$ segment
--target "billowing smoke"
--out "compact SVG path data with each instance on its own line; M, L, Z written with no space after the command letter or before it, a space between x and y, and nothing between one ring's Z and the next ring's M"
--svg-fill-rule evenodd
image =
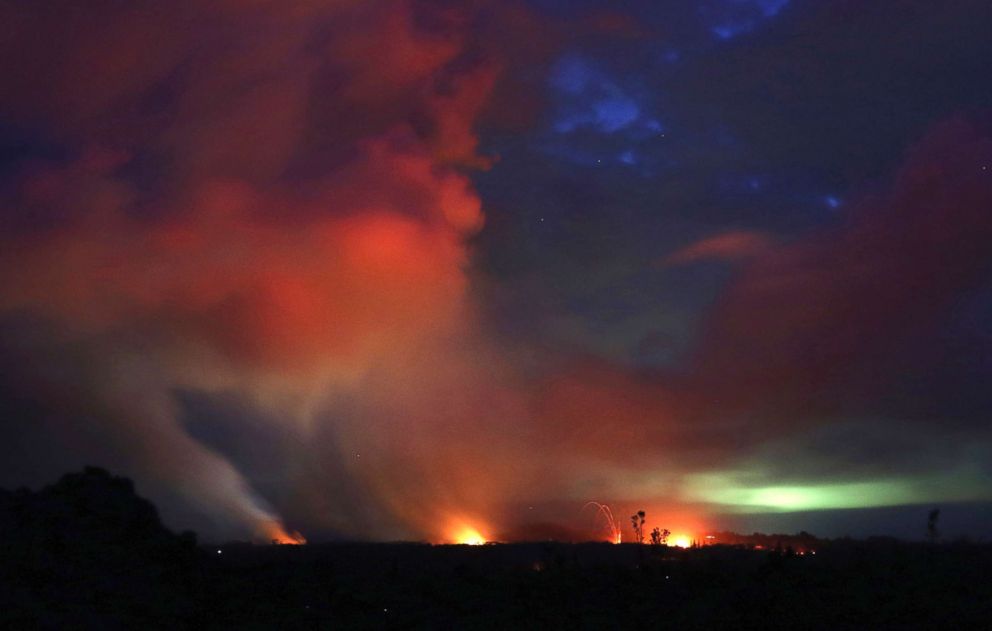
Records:
M110 3L2 4L0 18L9 26L0 45L6 116L52 145L54 151L23 164L5 186L0 273L0 307L10 322L4 351L26 382L68 420L106 438L110 458L149 485L161 484L191 500L215 521L217 531L281 538L278 514L257 493L235 461L191 435L182 393L223 393L249 402L302 447L280 457L304 461L363 456L368 467L389 466L394 473L364 473L371 492L399 503L395 459L416 446L424 410L460 397L422 387L440 381L459 391L468 377L449 366L472 340L472 313L466 301L467 240L483 226L482 207L464 171L487 166L471 128L498 75L497 59L473 45L474 12L422 6L414 2L304 2ZM376 427L367 417L394 413L403 426ZM376 388L371 401L352 401L356 388ZM278 475L300 485L290 462ZM333 434L336 446L313 443Z
M886 387L908 339L925 336L989 269L990 185L976 165L990 163L987 131L963 120L940 126L912 153L888 194L856 204L844 225L788 244L748 230L717 234L643 267L655 271L716 260L742 266L701 326L689 367L678 373L647 371L545 348L519 348L487 331L485 308L470 281L474 238L485 224L484 207L470 178L496 161L478 148L479 120L521 125L522 115L508 95L506 71L522 48L547 35L510 3L434 3L411 0L274 0L159 3L142 2L0 2L0 114L32 147L0 181L0 401L8 407L3 432L24 443L24 463L4 464L7 480L38 483L86 462L120 470L163 507L170 524L196 526L210 535L289 540L295 527L309 536L442 539L561 532L563 523L598 533L603 525L580 509L588 499L611 503L619 519L640 507L698 526L701 508L682 492L686 475L728 466L747 447L839 414L841 394L875 395Z

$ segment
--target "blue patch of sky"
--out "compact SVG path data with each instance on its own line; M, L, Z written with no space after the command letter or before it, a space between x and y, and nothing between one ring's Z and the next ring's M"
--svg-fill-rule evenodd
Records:
M604 133L612 133L625 128L637 121L641 113L637 103L621 94L601 98L573 111L562 113L554 123L554 129L560 133L568 133L584 126L591 126Z
M65 164L76 155L69 148L31 130L13 125L0 121L0 178L14 174L25 165L35 161Z
M551 79L552 85L560 91L568 94L577 95L583 92L589 84L595 81L595 74L587 62L576 56L567 56L559 60L552 72Z
M711 29L714 35L721 39L726 40L730 39L739 34L749 29L749 27L745 27L739 24L737 25L732 25L716 26Z
M661 131L661 125L656 119L645 115L644 108L635 94L621 86L604 70L589 60L577 55L565 55L553 69L550 81L558 96L557 112L552 126L557 133L567 134L587 127L604 134L610 134L637 127L653 131Z
M710 32L719 39L728 40L753 30L763 21L775 17L791 0L724 0L714 5L709 6L705 12L709 14Z
M768 177L754 174L726 173L718 177L719 187L721 191L732 193L758 193L763 191L766 187Z
M788 4L791 0L756 0L756 2L763 10L766 17L772 17L778 14L780 10Z
M542 147L542 151L556 158L564 160L571 163L589 167L599 166L603 165L602 150L588 148L581 145L565 145L561 143L545 143Z
M624 80L609 72L608 66L573 52L562 57L552 69L549 80L554 106L549 123L551 135L545 139L545 151L567 159L571 162L593 166L611 164L645 167L653 163L651 147L647 145L665 137L666 127L650 109L651 99L643 94L634 76Z

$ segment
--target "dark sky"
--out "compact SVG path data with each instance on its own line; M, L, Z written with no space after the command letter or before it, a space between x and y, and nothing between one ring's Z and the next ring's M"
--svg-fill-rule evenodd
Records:
M685 535L730 528L922 537L928 509L943 507L948 535L992 536L992 83L992 5L983 0L845 0L443 1L329 0L42 3L0 1L0 486L39 485L83 464L98 464L132 477L174 528L194 528L209 538L271 538L298 529L311 539L346 538L456 540L474 531L491 538L603 535L585 501L609 502L620 516L644 507L651 523Z

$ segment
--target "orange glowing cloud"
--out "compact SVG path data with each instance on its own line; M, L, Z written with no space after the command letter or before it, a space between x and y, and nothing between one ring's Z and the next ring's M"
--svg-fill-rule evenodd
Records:
M666 257L662 263L666 266L679 266L707 260L737 261L753 257L768 249L773 244L773 240L767 235L763 233L750 231L733 231L708 237L690 244L680 249Z
M164 223L152 224L128 218L122 208L102 208L101 216L83 222L67 232L54 234L44 243L10 244L3 257L4 307L29 309L66 320L68 325L112 329L123 322L146 321L194 343L208 345L224 355L261 361L311 362L359 351L369 345L388 344L422 330L441 327L455 318L464 284L461 269L465 259L461 232L452 227L446 217L454 212L465 226L467 216L479 215L477 199L449 193L451 179L438 180L435 206L425 206L435 217L411 217L405 208L357 209L299 219L274 217L267 212L293 207L293 200L234 183L206 183L198 189L185 209ZM415 158L402 157L393 180L399 179ZM416 174L415 184L428 193L430 182Z
M679 497L680 474L725 460L741 441L787 428L762 419L807 415L824 385L851 377L853 361L927 320L977 282L988 263L990 188L976 165L989 163L989 141L962 121L940 128L910 158L888 198L867 202L848 225L783 246L760 232L736 231L710 236L669 254L661 268L712 260L744 263L702 324L690 365L678 373L639 369L542 348L519 349L489 333L472 284L473 239L487 224L471 172L496 164L478 145L480 120L525 125L536 106L518 107L508 74L518 55L540 57L557 37L522 7L496 2L436 3L401 0L220 0L163 8L161 2L138 0L90 7L77 2L0 3L0 77L7 88L0 115L57 145L59 157L25 161L3 186L0 243L0 316L22 328L0 331L1 357L34 400L54 409L51 431L77 457L97 457L163 498L175 524L193 514L212 535L295 542L297 521L339 537L480 543L490 538L563 537L631 541L627 515L645 508L650 527L669 528L676 544L705 531L706 512ZM641 36L627 21L609 16L589 21L589 29ZM592 498L609 503L616 523L609 527L583 505ZM542 514L530 506L550 497L562 504Z
M164 12L152 2L93 10L28 6L0 8L12 36L0 45L0 76L18 95L0 109L11 121L43 125L77 157L25 165L4 202L24 230L0 236L0 314L24 314L59 331L45 344L73 349L74 382L96 381L86 405L113 419L102 431L130 437L134 477L166 481L218 518L220 531L234 523L267 539L296 540L233 464L190 437L178 421L174 390L236 391L271 412L299 441L322 428L318 413L334 400L365 396L363 417L335 424L335 442L344 451L365 450L370 468L353 470L354 479L381 493L393 520L407 524L405 535L427 532L411 507L427 495L399 483L426 465L416 422L427 432L454 417L434 413L455 391L467 393L463 406L476 405L485 375L444 373L444 378L425 378L424 363L459 366L467 361L459 347L475 344L472 308L467 299L468 240L484 226L482 204L464 170L488 166L472 129L500 75L500 61L473 47L473 10L438 10L403 0L375 2L297 0L287 3L216 2ZM461 505L473 485L463 450L438 455L457 481L441 505ZM380 450L381 469L361 427L374 426L370 417L395 408L405 411L366 437L388 447ZM222 470L226 482L193 483L186 471ZM76 13L78 29L65 30L60 9ZM354 389L382 378L386 386L362 396ZM38 379L56 389L37 360ZM84 405L64 392L52 400ZM225 24L222 42L208 24ZM412 441L387 445L392 433Z

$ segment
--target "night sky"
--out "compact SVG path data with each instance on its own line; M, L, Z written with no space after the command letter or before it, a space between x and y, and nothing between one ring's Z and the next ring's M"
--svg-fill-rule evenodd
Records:
M992 4L985 0L585 0L475 1L362 0L0 1L0 487L39 486L90 463L133 478L170 526L213 539L270 539L298 530L309 538L452 541L473 532L490 539L606 537L587 501L609 502L620 517L644 508L649 523L689 537L716 530L809 531L822 536L889 534L921 540L928 510L939 505L946 536L992 537Z

